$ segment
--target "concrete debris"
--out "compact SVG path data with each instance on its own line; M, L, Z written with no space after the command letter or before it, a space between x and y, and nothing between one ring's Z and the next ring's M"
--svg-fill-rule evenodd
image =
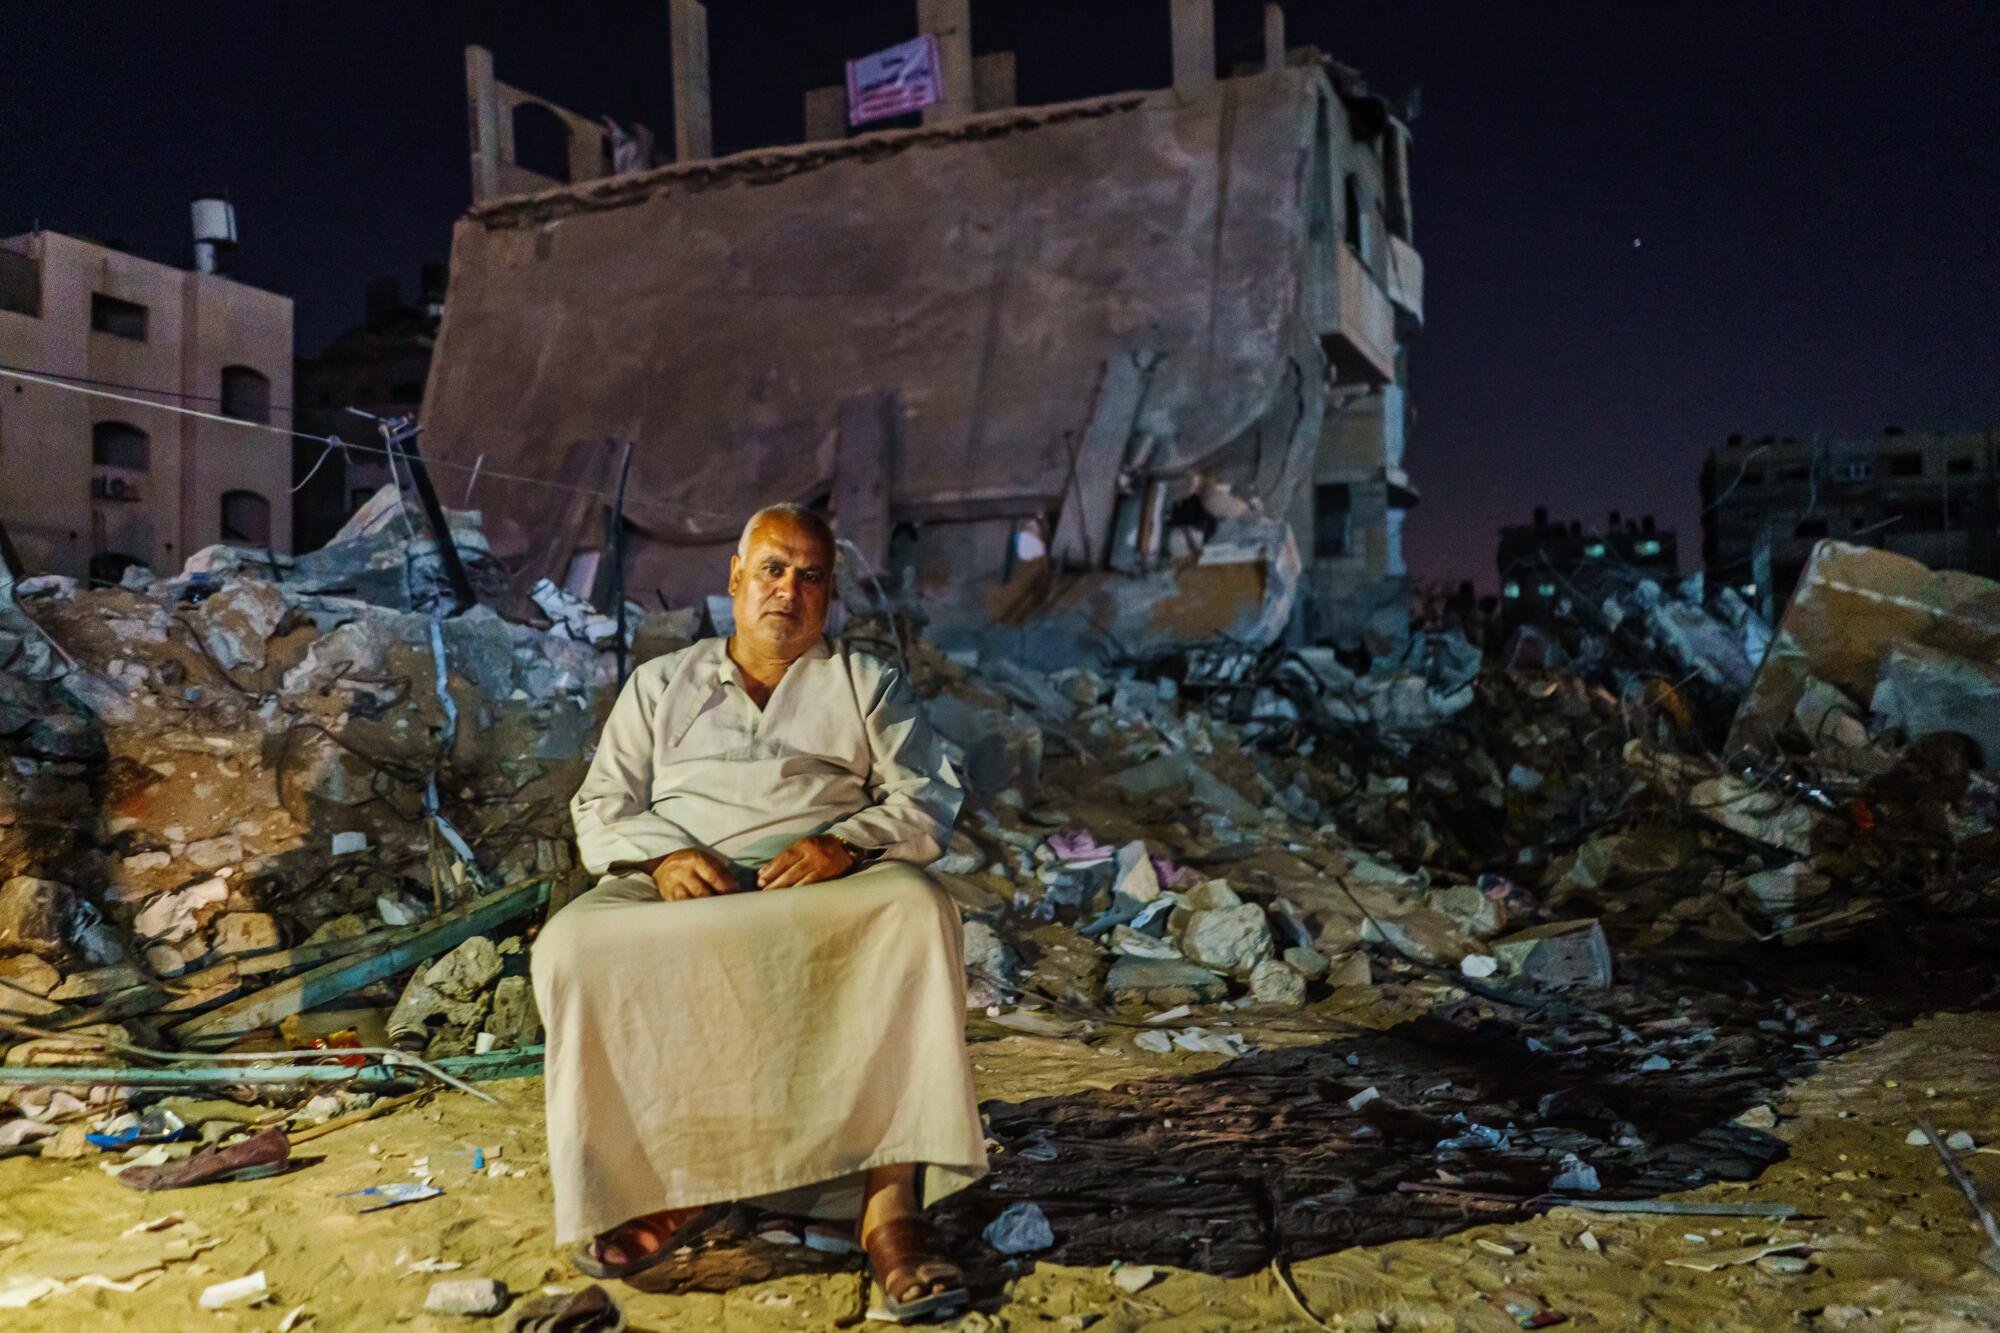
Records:
M496 1314L506 1308L510 1298L506 1285L498 1280L487 1278L456 1278L436 1281L429 1288L423 1308L432 1313L472 1316L487 1316Z
M1575 986L1592 989L1608 988L1613 982L1613 956L1602 926L1594 920L1545 923L1492 942L1490 951L1503 970L1551 989Z

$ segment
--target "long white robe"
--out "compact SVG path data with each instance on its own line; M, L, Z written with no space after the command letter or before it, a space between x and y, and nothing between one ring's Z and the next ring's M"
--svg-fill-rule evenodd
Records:
M554 916L534 946L533 982L548 1035L547 1113L558 1239L576 1240L661 1208L746 1198L808 1216L851 1217L858 1211L862 1173L871 1166L919 1161L926 1204L973 1181L988 1169L964 1043L960 915L921 867L939 854L962 798L958 782L899 672L875 658L822 642L793 663L761 711L750 700L720 638L638 667L608 718L588 777L571 805L584 865L607 878ZM753 870L799 837L826 830L880 854L879 861L846 878L801 888L755 891ZM745 892L666 904L637 864L688 847L704 847L740 866Z

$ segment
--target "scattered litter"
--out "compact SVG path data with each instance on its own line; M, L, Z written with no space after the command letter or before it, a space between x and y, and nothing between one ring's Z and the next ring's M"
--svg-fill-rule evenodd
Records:
M1126 1265L1120 1264L1115 1267L1111 1275L1113 1283L1119 1290L1127 1294L1135 1294L1156 1281L1160 1271L1155 1267L1143 1265Z
M246 1276L211 1285L202 1291L198 1303L202 1309L217 1310L240 1305L261 1303L269 1293L264 1270L259 1270Z
M355 1213L368 1213L441 1196L444 1192L441 1188L425 1183L396 1183L342 1192L336 1196L349 1200L349 1206Z
M1038 1205L1032 1202L1019 1202L1012 1205L985 1228L982 1234L989 1245L1002 1254L1021 1254L1038 1252L1054 1247L1055 1236L1048 1220Z
M1700 1255L1666 1259L1665 1265L1705 1272L1712 1272L1728 1267L1752 1263L1769 1255L1804 1253L1810 1249L1809 1242L1793 1239L1771 1241L1704 1253Z

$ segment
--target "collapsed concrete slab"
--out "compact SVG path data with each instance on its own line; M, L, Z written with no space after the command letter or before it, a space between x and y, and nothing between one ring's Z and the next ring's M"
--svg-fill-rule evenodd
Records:
M1802 740L1819 748L1822 736L1800 736L1801 717L1824 719L1826 709L1810 707L1823 684L1848 700L1868 703L1878 726L1901 731L1909 741L1943 730L1971 736L1985 768L2000 768L2000 680L1990 664L2000 659L2000 583L1957 571L1933 572L1915 560L1879 550L1825 540L1815 548L1733 725L1729 747L1775 754Z

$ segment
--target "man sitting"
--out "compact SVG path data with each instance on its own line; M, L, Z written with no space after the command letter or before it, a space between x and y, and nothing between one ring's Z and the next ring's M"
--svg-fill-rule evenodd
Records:
M747 1200L787 1214L858 1220L858 1233L892 1315L912 1319L966 1303L960 1271L940 1254L920 1209L986 1173L984 1143L963 1036L962 926L955 905L920 868L940 855L963 794L898 670L822 637L835 564L832 534L820 515L784 504L752 516L729 566L736 632L641 664L618 697L572 811L583 861L601 882L554 915L533 949L533 985L548 1034L546 1103L558 1240L581 1240L573 1262L591 1276L626 1277L661 1261L708 1220L704 1205Z

